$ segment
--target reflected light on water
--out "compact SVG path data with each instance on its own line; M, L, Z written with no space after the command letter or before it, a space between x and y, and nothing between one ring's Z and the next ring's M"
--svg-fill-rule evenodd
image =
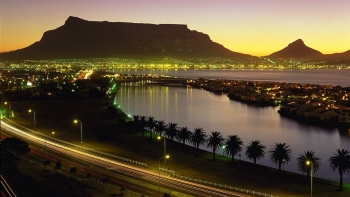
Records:
M230 100L225 94L215 94L204 90L181 87L151 86L140 83L129 83L124 85L118 93L116 99L122 110L133 115L153 116L157 120L163 120L167 123L171 122L177 123L179 127L187 126L192 132L194 128L203 128L208 135L212 131L220 131L225 138L229 135L237 135L242 139L245 147L251 140L260 140L266 147L268 151L274 143L287 143L291 148L293 153L291 162L283 168L288 171L297 172L296 158L306 150L310 150L315 151L316 155L320 157L322 161L322 166L314 176L332 180L339 181L339 175L331 170L328 163L329 157L339 148L350 149L350 130L340 130L336 128L325 128L298 122L287 118L281 117L277 112L278 108L272 107L258 107ZM275 167L269 159L268 154L257 163L268 166ZM350 176L344 176L344 183L350 183ZM242 160L250 161L245 156L244 152L241 152Z

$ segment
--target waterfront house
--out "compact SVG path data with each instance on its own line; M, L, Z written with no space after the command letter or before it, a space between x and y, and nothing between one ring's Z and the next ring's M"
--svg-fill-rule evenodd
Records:
M332 110L328 111L324 113L320 114L320 120L324 120L337 119L339 115L339 114Z
M339 115L339 122L350 123L350 111L342 111Z
M315 106L311 104L302 104L304 105L300 105L299 109L297 111L297 115L304 115L308 112L310 112L314 110L315 108Z
M308 117L320 117L320 115L323 111L324 113L324 108L318 108L314 110L309 112L306 112L305 115L306 119Z

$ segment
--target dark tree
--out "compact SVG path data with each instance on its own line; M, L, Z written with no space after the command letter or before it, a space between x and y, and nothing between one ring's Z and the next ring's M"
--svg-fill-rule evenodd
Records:
M110 180L109 177L106 177L102 179L103 187L104 190L105 186L109 181Z
M251 141L249 145L245 147L247 148L246 149L245 153L246 155L249 159L253 159L254 164L256 164L256 161L264 157L265 153L265 148L267 148L263 145L261 143L259 140L254 140L256 141Z
M149 129L150 133L150 139L152 139L152 136L153 130L155 126L156 122L154 118L155 117L148 117L147 121L147 125Z
M226 139L224 146L225 146L224 151L224 152L226 155L230 155L232 159L232 165L234 162L234 156L238 154L238 153L242 151L243 147L243 142L240 137L239 137L236 135L229 135Z
M183 127L179 130L178 137L177 135L178 140L182 141L182 142L184 145L186 141L190 140L191 135L191 131L190 130L189 131L187 127Z
M270 155L270 158L273 163L278 164L279 171L281 171L281 167L284 162L289 163L292 157L292 152L288 145L285 143L275 143L269 151Z
M50 159L49 161L48 159L44 161L43 164L45 168L46 169L50 164Z
M165 123L162 119L161 121L157 121L155 127L155 129L159 136L162 136L162 134L167 128Z
M11 154L14 156L27 153L31 151L31 150L28 143L19 139L12 137L8 137L1 141L1 151L3 151Z
M71 176L72 179L72 175L78 171L76 167L72 167L70 170Z
M57 173L57 170L61 169L62 165L60 161L58 160L56 163L55 168L54 168L56 171Z
M140 125L141 129L142 137L144 137L144 131L147 124L147 117L145 116L141 116L139 120L140 120Z
M204 128L195 128L193 133L191 135L191 141L196 147L196 156L200 155L199 154L199 145L204 144L206 141L207 136L206 135L203 129Z
M315 156L315 152L313 151L305 151L304 153L299 155L300 156L296 159L297 161L297 163L299 171L307 174L307 177L311 176L310 175L311 169L311 165L307 165L307 161L308 161L312 162L313 168L313 173L317 172L321 165L321 160L319 157Z
M178 132L177 127L177 123L168 123L167 129L165 130L165 134L170 140L171 138L171 143L174 139L175 137L176 139Z
M215 153L217 148L222 146L224 142L224 139L221 133L221 132L216 131L212 131L208 138L207 147L212 148L213 150L213 159L215 162L216 158L215 159L216 154Z
M340 181L339 190L342 191L343 189L343 174L345 173L349 173L350 169L350 152L349 150L341 149L343 150L337 149L333 156L329 157L330 167L334 172L337 168L340 176Z

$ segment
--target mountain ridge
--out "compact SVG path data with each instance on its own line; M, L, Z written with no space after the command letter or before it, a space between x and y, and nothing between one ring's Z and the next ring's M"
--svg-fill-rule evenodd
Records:
M149 59L169 57L176 58L204 58L219 57L233 59L240 59L259 58L248 54L231 51L220 44L212 41L208 35L204 33L189 29L186 24L160 24L119 22L97 21L89 21L73 16L69 16L62 26L44 32L40 40L24 48L9 52L0 53L0 60L48 59L69 59L110 57L144 59ZM263 57L274 58L291 58L314 61L334 61L342 59L350 60L350 50L344 52L331 54L322 54L321 52L307 46L302 39L297 39L286 47L269 55Z
M70 16L62 26L45 32L40 40L25 48L3 54L1 59L26 59L30 58L35 59L72 58L117 57L115 56L128 57L162 58L168 56L177 58L196 57L209 57L242 58L249 58L254 56L231 51L219 44L212 41L208 35L194 30L189 30L187 25L179 24L157 24L96 21L89 21L76 17Z

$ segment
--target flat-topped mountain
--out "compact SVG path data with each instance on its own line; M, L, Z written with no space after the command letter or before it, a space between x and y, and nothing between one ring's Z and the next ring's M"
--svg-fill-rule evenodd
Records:
M279 51L273 53L266 57L275 58L288 58L307 59L312 59L320 57L324 56L323 55L322 53L305 45L303 41L300 39L297 40L291 43L286 47Z
M231 51L219 44L212 41L208 35L193 30L189 30L186 25L168 24L144 24L136 23L87 21L76 17L71 16L66 20L64 25L56 29L45 32L42 37L41 40L25 48L1 54L1 60L40 59L69 58L119 57L130 58L161 58L168 56L178 58L214 57L235 58L248 58L253 56Z

